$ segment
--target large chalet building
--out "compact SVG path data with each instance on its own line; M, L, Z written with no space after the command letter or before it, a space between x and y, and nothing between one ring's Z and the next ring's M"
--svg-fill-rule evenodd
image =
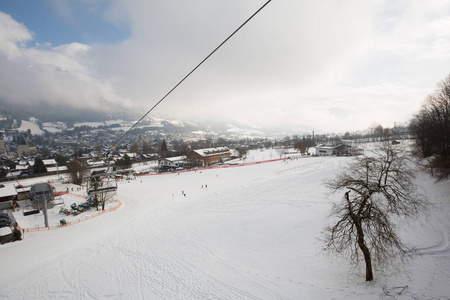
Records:
M189 151L186 155L188 164L192 167L205 167L214 164L221 163L231 158L231 150L226 147L218 147L216 148L198 149Z

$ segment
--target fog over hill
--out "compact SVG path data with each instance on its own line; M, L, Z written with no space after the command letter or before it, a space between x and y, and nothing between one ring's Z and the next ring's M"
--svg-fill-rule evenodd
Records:
M43 122L64 122L70 125L87 122L103 123L112 120L125 120L129 129L136 121L140 119L145 112L143 111L138 112L130 110L105 107L104 111L71 107L66 104L56 105L51 105L44 102L32 104L25 104L11 103L0 100L0 115L14 119L21 120L28 120L33 117ZM162 128L166 131L182 133L200 131L218 135L237 136L274 137L298 134L309 134L313 131L319 132L318 130L309 126L295 127L253 126L238 122L225 119L195 120L184 119L180 120L171 119L157 114L150 114L136 127L142 131L155 129L155 127ZM100 125L91 124L86 126L96 127Z
M27 120L31 117L34 117L44 122L57 122L59 121L72 123L81 122L88 122L105 121L113 119L129 119L131 120L138 115L123 109L111 110L111 108L105 107L105 111L99 111L90 109L76 108L63 103L59 105L50 104L46 102L34 103L35 104L23 103L13 103L0 99L0 115L9 116L15 119L23 120Z

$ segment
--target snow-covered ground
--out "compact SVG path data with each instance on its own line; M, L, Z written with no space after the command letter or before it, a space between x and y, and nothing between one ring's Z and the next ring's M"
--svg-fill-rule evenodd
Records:
M44 122L43 125L43 129L51 133L55 133L60 132L67 128L66 124L62 122Z
M29 129L33 135L43 135L44 133L45 132L40 129L38 124L28 121L22 120L21 123L21 125L19 129L18 128L19 132L25 132Z
M351 157L310 157L245 166L146 176L120 183L117 195L123 205L115 211L81 223L53 231L26 233L24 240L0 246L2 269L0 273L0 299L395 299L383 293L383 286L397 299L450 299L450 207L448 182L436 184L427 176L419 173L417 183L433 204L429 213L415 220L400 231L403 237L418 247L419 253L406 268L408 276L377 273L375 282L364 282L363 268L357 268L360 272L348 273L351 267L347 261L323 255L320 239L322 230L329 222L328 215L333 201L340 199L342 195L328 194L323 181L335 177ZM399 296L395 287L407 287Z
M48 208L47 213L48 227L56 227L60 226L60 222L63 218L68 223L83 221L87 218L90 218L99 215L99 211L93 207L83 212L76 215L72 214L68 215L60 213L61 208L70 210L73 203L79 205L86 202L87 197L80 196L70 193L55 197L55 203L59 203L51 208ZM24 217L22 209L19 209L13 213L16 221L22 229L37 229L35 228L45 229L45 221L43 212L41 211L37 214L25 216ZM119 203L115 198L114 201L108 202L105 206L105 210L111 209L119 205ZM27 206L26 200L23 200L18 202L21 208Z

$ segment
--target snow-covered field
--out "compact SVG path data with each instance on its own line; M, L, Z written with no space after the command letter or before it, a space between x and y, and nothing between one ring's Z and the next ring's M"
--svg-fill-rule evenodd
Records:
M25 132L29 129L31 133L32 134L39 135L43 135L44 133L45 132L40 129L38 124L28 121L22 120L21 123L21 125L19 129L18 128L19 132Z
M25 240L0 246L2 269L0 273L0 299L395 299L383 293L383 286L397 299L450 299L450 206L448 182L436 184L428 176L419 174L417 183L433 204L428 215L420 217L401 231L403 237L418 247L419 253L407 267L407 276L377 273L375 282L365 283L363 271L349 273L350 266L347 261L328 257L321 252L321 230L329 223L328 215L333 201L338 200L342 195L330 195L324 186L324 180L333 178L350 159L346 157L311 157L246 166L146 176L119 185L118 196L123 205L117 210L78 224L53 231L25 233ZM395 287L407 287L399 296Z

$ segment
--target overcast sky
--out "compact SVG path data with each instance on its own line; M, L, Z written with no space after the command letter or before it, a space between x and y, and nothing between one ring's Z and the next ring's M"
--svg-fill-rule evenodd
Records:
M450 1L391 1L273 0L260 13L203 65L153 112L160 115L186 120L231 120L257 126L287 126L301 128L306 125L324 132L341 132L365 129L375 123L388 127L407 122L418 109L426 96L434 91L438 82L450 74ZM112 1L16 0L0 2L0 98L7 101L65 103L69 106L86 106L95 109L117 108L138 109L143 113L149 109L246 19L267 0L172 0Z

